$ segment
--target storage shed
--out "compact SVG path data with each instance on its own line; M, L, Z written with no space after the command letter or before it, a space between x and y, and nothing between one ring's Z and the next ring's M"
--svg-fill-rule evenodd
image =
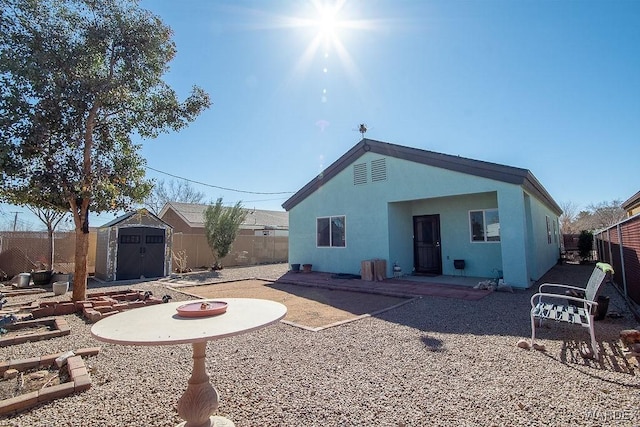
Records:
M171 273L171 251L173 232L172 227L144 208L121 216L100 227L97 234L95 277L107 281L164 277Z

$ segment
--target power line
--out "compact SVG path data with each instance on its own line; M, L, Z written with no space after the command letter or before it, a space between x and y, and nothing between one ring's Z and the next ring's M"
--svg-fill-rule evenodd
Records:
M292 191L282 192L263 192L247 191L229 188L218 186L197 181L182 177L166 172L147 166L146 165L146 169L170 176L174 178L184 180L193 183L222 190L235 192L248 194L267 195L278 195L291 194L296 193Z

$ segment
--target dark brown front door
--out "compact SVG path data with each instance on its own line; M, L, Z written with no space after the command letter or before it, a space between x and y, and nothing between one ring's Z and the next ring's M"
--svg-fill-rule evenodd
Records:
M420 274L429 274L438 275L442 274L441 250L440 241L440 226L439 215L414 216L414 263L415 273Z

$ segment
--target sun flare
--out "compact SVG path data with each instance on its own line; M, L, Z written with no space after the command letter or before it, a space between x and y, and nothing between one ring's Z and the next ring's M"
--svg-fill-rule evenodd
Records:
M318 13L318 17L315 22L316 27L318 28L319 36L323 38L326 41L335 37L336 37L336 31L340 25L340 21L338 15L343 3L339 3L334 5L322 4L316 2L315 5Z
M369 31L378 31L387 25L386 20L366 18L361 17L365 10L360 3L349 0L306 0L298 3L291 14L275 14L267 10L255 9L246 9L247 16L251 16L253 22L244 28L257 31L266 30L284 30L291 31L290 41L298 48L302 45L302 51L285 80L287 86L293 83L307 81L310 77L319 85L317 98L323 105L330 101L328 85L340 79L347 79L353 87L360 91L364 90L365 81L351 53L356 51L352 37L356 32Z

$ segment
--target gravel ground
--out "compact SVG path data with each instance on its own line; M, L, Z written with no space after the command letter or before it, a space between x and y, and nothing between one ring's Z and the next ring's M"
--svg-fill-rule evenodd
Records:
M530 336L529 300L534 289L512 293L496 292L477 302L442 298L423 298L379 315L318 332L310 332L280 323L261 330L207 344L207 365L211 381L222 394L218 413L233 420L236 426L515 426L598 426L611 425L632 426L640 424L638 370L621 355L618 332L638 325L613 287L607 286L605 293L611 297L609 311L621 312L622 318L599 321L595 331L604 352L601 362L581 359L578 347L588 341L588 330L556 323L538 331L539 343L546 344L547 352L516 348L517 340ZM91 389L0 420L0 426L174 426L180 422L175 405L186 387L192 364L190 346L137 347L106 344L90 338L90 325L76 315L65 316L71 327L71 336L0 348L1 359L28 357L86 347L101 346L100 355L85 360L94 370ZM286 271L287 265L278 265L221 270L217 280L253 278L277 279ZM555 267L544 279L584 285L593 267L564 265ZM152 290L155 295L171 294L174 302L190 298L165 289L166 282L137 283L134 288Z

